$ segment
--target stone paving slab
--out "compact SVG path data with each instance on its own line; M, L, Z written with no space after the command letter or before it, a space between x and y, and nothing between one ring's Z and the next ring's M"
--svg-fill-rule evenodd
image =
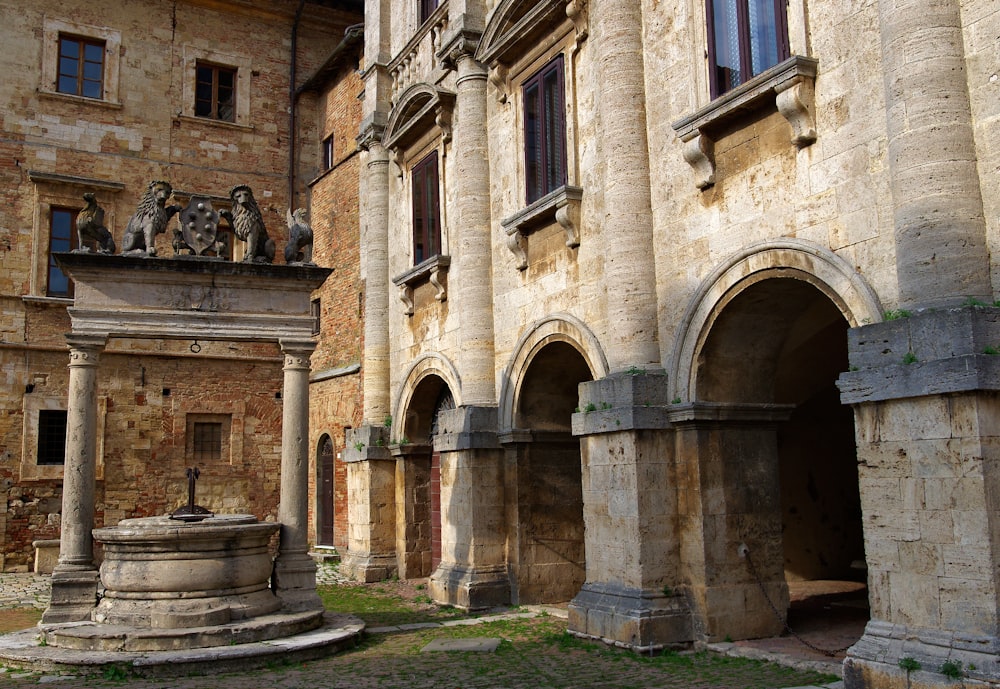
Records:
M500 645L502 639L496 638L482 637L484 638L468 638L436 639L425 646L421 649L421 653L436 652L495 652Z

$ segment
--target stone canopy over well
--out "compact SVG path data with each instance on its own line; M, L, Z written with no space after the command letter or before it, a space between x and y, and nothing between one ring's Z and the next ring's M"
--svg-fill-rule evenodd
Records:
M98 574L93 555L94 498L95 494L97 375L100 354L111 337L192 339L192 352L198 353L197 339L277 341L284 355L281 492L278 517L281 524L279 550L272 577L274 591L287 613L323 609L315 590L315 565L307 553L308 381L309 357L315 347L309 313L311 292L320 286L333 269L315 267L226 262L216 259L170 259L78 253L58 254L59 264L76 283L75 305L69 309L73 331L67 335L70 346L70 383L60 560L53 573L51 605L43 617L44 624L89 620L96 603Z

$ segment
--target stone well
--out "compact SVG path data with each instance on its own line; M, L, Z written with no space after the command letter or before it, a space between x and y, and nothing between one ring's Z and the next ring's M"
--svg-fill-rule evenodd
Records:
M95 622L158 629L218 625L274 612L282 606L269 587L272 562L268 547L270 539L280 528L280 524L258 522L253 515L219 515L196 522L182 522L166 516L124 520L114 527L94 529L94 539L104 545L104 559L99 572L106 592L92 615Z

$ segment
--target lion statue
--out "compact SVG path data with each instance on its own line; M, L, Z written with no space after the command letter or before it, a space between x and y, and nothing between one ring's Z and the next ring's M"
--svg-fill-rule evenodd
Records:
M303 208L299 208L293 213L286 210L286 220L289 230L289 240L284 249L285 264L300 263L312 265L313 235L312 229L306 220L307 211Z
M90 253L92 244L97 252L103 254L113 254L117 248L110 232L104 225L105 210L97 204L95 193L87 192L82 196L88 205L77 214L76 226L78 242L76 252Z
M181 206L177 205L165 206L173 191L169 182L154 179L148 185L134 215L130 218L126 227L123 242L123 255L139 255L156 256L155 239L157 235L165 232L168 221L175 214L181 210Z
M260 209L249 186L241 184L233 187L229 194L232 202L232 211L224 210L219 214L226 219L232 228L236 237L246 243L246 249L243 262L272 263L275 255L275 244L268 236Z

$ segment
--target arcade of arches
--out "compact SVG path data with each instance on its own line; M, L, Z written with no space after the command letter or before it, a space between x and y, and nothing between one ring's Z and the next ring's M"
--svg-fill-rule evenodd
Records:
M629 642L638 648L693 641L765 637L780 634L796 592L822 582L853 597L857 635L864 629L866 563L852 410L841 404L836 380L848 367L848 322L837 303L810 281L779 276L747 282L725 293L701 327L691 375L691 400L668 399L665 372L614 373L592 370L587 347L571 337L540 339L511 374L511 417L501 421L496 408L462 406L454 378L442 367L412 378L399 407L396 439L383 435L392 461L392 547L384 556L402 579L429 576L434 599L470 609L500 604L569 603L571 629L582 635ZM348 570L363 578L364 559L348 563Z

